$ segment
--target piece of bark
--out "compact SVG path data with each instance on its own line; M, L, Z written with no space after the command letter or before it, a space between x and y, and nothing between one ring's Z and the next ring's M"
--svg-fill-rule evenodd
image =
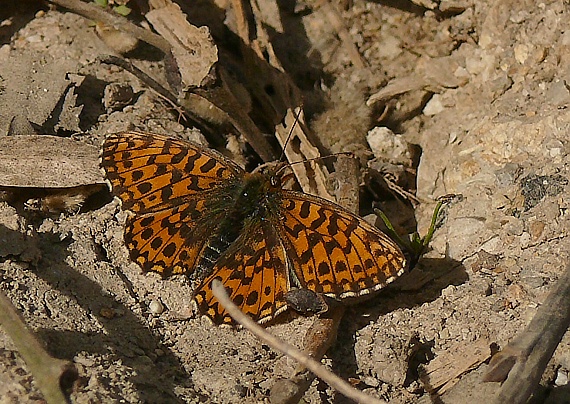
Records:
M50 188L71 188L79 186L97 184L104 184L104 179L99 168L98 157L99 152L97 147L73 139L46 135L30 135L28 136L12 136L0 137L0 186L7 187Z
M295 111L289 110L283 121L283 124L276 126L276 136L281 146L285 148L284 153L292 171L297 179L303 191L310 194L316 195L331 201L336 201L335 197L328 191L326 184L326 179L329 175L325 168L319 160L321 156L318 148L314 146L307 136L308 129L304 121L304 116L301 109L297 108Z
M154 28L172 47L172 55L176 61L183 87L181 91L196 87L201 86L207 78L213 65L218 61L218 50L207 27L197 27L189 23L178 5L166 0L151 0L148 5L153 8L144 16Z
M432 394L442 395L452 387L459 382L462 375L474 369L489 358L491 355L490 342L487 338L483 338L473 343L460 343L448 350L443 354L437 357L428 364L421 368L420 379L426 390Z
M0 137L0 185L1 199L16 206L22 203L27 210L58 214L63 212L76 213L90 196L106 188L103 176L99 168L98 156L99 152L97 147L68 138L46 135L27 135L25 136L10 136Z
M489 382L505 382L493 402L497 404L504 403L521 404L526 402L536 389L547 365L554 352L570 325L570 265L567 265L565 272L558 281L525 330L512 340L508 346L492 358L488 371L483 380Z

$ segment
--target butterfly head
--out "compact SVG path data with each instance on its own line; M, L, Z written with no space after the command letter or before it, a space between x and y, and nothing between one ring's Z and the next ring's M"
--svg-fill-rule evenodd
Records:
M261 165L256 168L252 174L258 174L262 176L265 180L269 189L267 191L273 191L282 189L284 184L292 178L292 173L288 172L289 164L282 162L269 162Z

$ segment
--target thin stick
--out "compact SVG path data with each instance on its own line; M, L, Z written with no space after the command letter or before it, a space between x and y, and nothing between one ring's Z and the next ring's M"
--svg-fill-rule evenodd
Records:
M322 365L295 347L284 342L267 332L239 309L230 299L220 281L214 280L212 284L213 293L222 305L232 317L236 321L251 332L263 342L271 347L275 350L284 354L294 359L332 387L347 397L359 403L385 403L385 401L376 399L357 390L352 387L346 382L328 370Z
M526 329L520 334L501 352L495 355L490 364L490 368L483 381L502 381L506 376L506 380L494 401L495 404L504 403L521 404L526 402L538 385L545 369L556 348L570 325L570 265L567 265L566 270L537 312Z
M99 21L116 29L126 32L143 41L159 49L166 54L170 53L171 46L166 40L146 29L140 27L132 23L127 19L117 14L111 13L101 7L97 6L93 3L87 3L77 0L49 0L47 1L68 9L74 13L82 16L90 20Z
M70 388L78 375L76 368L71 362L64 360L51 357L44 349L24 323L12 303L4 294L0 292L0 324L5 332L9 335L28 367L33 376L36 383L48 404L62 404L68 402L62 390Z

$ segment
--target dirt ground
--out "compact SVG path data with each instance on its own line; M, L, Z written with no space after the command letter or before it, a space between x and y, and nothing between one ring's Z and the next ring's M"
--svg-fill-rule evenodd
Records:
M419 233L425 235L437 197L451 193L463 195L449 206L428 252L412 271L368 301L349 307L341 324L337 341L322 361L337 374L368 393L393 403L426 403L436 399L444 403L487 402L499 385L480 382L490 356L489 345L503 347L528 324L568 262L570 147L570 5L563 1L424 1L419 5L403 1L332 1L340 20L331 19L330 8L317 1L282 2L281 17L296 34L276 36L275 46L290 73L307 98L306 112L315 132L328 135L329 148L348 136L363 139L372 126L388 127L405 142L420 147L414 184L406 189L417 189L415 219ZM265 402L276 379L292 375L294 362L261 344L249 332L213 326L192 312L190 281L181 276L163 279L157 274L144 274L129 260L122 236L125 215L103 190L77 212L52 213L24 208L21 200L4 190L5 201L0 202L0 286L54 356L74 361L81 376L72 394L72 402ZM97 57L111 52L86 19L39 2L2 1L9 5L0 11L0 128L2 136L35 133L67 136L96 150L106 134L131 129L189 137L196 135L178 121L176 112L137 79L121 69L96 62ZM0 403L42 402L41 394L9 337L0 331ZM548 366L536 402L569 403L570 338L566 335ZM48 181L30 149L15 150L26 184L2 183L1 187L45 188ZM215 6L205 1L186 11L192 23L219 29L226 1L218 0ZM300 317L268 328L275 335L298 346L313 318ZM445 386L430 396L412 357L421 349L428 369L443 368ZM136 95L128 105L115 109L103 106L104 90L109 83L129 84ZM307 403L348 401L318 379L304 396ZM161 72L162 61L144 50L134 57L138 66L150 72ZM63 175L63 188L86 174L80 170ZM347 37L361 56L359 67L346 49ZM89 157L79 167L93 166ZM364 200L373 198L366 190Z

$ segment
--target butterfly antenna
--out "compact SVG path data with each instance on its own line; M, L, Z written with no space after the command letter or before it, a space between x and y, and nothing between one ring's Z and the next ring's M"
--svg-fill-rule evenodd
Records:
M325 156L321 156L313 158L297 161L289 163L289 165L291 165L309 162L313 161L322 160L334 157L342 156L355 157L355 154L352 152L346 151L348 152L343 152L333 153Z
M284 143L281 155L278 161L281 162L284 160L286 148L292 136L294 128L298 124L302 110L299 108L297 112L295 114L295 119Z

